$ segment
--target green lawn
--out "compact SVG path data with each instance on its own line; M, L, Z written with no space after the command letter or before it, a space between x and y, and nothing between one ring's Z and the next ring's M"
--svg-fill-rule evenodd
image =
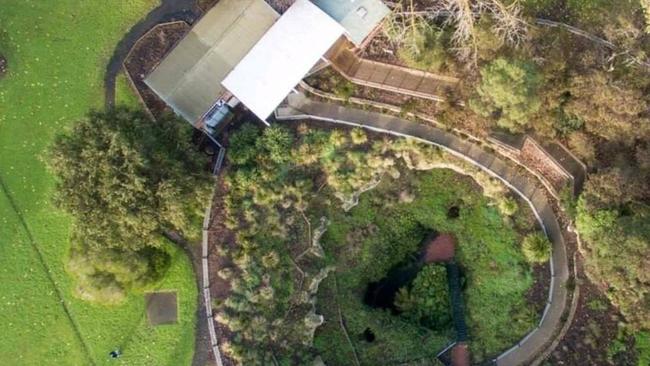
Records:
M135 90L132 87L124 72L120 72L116 78L115 103L117 105L124 105L128 107L139 109L141 105Z
M368 283L379 280L394 266L402 263L417 251L424 236L428 230L453 233L458 241L456 256L465 273L466 287L463 293L473 356L478 361L497 354L513 345L534 327L539 317L524 296L532 284L532 275L520 249L521 236L516 224L504 220L497 210L470 179L448 170L438 170L426 172L406 172L397 180L385 180L375 189L362 195L359 204L347 214L338 209L327 212L331 222L323 238L323 246L330 261L337 266L338 298L347 327L362 364L379 364L382 360L389 364L398 364L409 360L430 359L455 337L451 327L432 331L385 311L372 309L363 304L363 294ZM350 360L350 348L340 329L338 322L330 321L317 330L316 346L323 353L326 364L338 365ZM337 319L334 275L329 276L318 295L318 310L328 319ZM361 340L359 336L367 326L373 330L378 339L371 343ZM460 204L460 217L455 219L447 216L448 208ZM400 192L410 192L414 199L411 203L399 201ZM532 215L529 208L522 206L517 216ZM523 232L532 228L529 224L521 224Z
M0 0L0 50L9 60L9 73L0 83L0 177L6 189L0 193L0 320L3 330L0 336L0 357L17 365L72 365L108 363L107 353L115 347L123 347L125 360L130 364L163 365L187 364L192 356L196 292L190 264L181 251L170 248L175 258L168 276L157 287L179 290L180 320L178 325L151 328L147 325L142 294L132 294L122 306L109 308L87 304L72 297L72 282L65 272L64 265L69 243L70 220L51 205L51 197L54 181L45 166L47 148L55 134L84 116L89 108L100 108L103 104L102 80L106 64L115 45L132 24L157 5L157 0L120 0L108 2L101 0ZM63 296L69 317L59 301L56 287ZM41 251L45 264L41 263L35 247ZM28 231L20 224L20 215L24 218ZM18 212L12 206L10 199L14 201ZM55 285L48 278L48 271Z

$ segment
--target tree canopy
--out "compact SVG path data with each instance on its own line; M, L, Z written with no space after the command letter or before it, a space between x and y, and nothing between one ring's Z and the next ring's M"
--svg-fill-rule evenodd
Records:
M610 169L593 175L586 185L585 190L578 202L576 225L583 239L586 255L586 270L593 280L605 288L607 296L617 305L633 328L650 328L650 275L647 270L650 263L650 206L646 203L648 198L647 179L644 185L630 177L631 174L648 177L648 173L642 170L627 174L617 169Z
M538 88L541 80L535 67L531 63L520 61L509 61L503 58L499 58L487 65L481 69L481 82L476 91L477 96L470 101L470 107L477 113L485 117L495 117L498 126L514 132L522 130L528 123L528 119L539 110L541 103L537 94Z
M71 131L57 136L51 151L50 166L58 178L55 193L56 203L74 218L74 246L68 268L81 281L80 286L97 290L87 297L106 302L107 295L99 291L115 291L146 282L164 261L151 249L159 246L161 233L172 230L185 235L195 235L198 231L198 220L209 196L211 181L206 169L207 159L191 145L191 129L170 114L154 121L142 112L121 108L103 112L91 112L86 119L76 124Z

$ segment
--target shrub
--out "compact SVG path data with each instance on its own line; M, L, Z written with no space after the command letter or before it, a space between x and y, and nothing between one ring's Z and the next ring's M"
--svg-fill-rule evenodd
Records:
M258 154L257 138L258 138L261 132L258 127L250 123L246 123L230 137L227 156L231 163L239 165L245 165L253 162Z
M170 263L166 252L154 248L161 245L160 235L171 230L190 236L198 235L198 228L193 225L203 213L203 206L209 197L211 185L209 174L204 170L207 159L191 145L191 129L170 114L152 122L143 112L121 108L103 112L91 112L87 119L76 124L71 132L57 136L52 149L50 166L58 178L55 193L56 203L74 218L73 245L66 268L77 281L76 292L83 299L106 304L120 303L130 288L139 288L158 279Z
M518 210L518 204L516 200L511 198L506 198L499 201L499 210L503 215L508 216L513 216Z
M289 130L283 127L275 125L264 130L261 138L258 142L260 150L267 154L270 160L275 163L281 164L287 162L290 158L290 151L294 139Z
M573 132L569 137L568 141L569 147L577 156L587 164L591 164L595 161L596 157L596 150L594 144L586 134L578 132Z
M536 234L531 234L525 237L522 246L522 251L527 261L531 263L542 263L547 261L550 259L551 249L551 244L548 239L544 234L540 233L534 233Z
M350 136L351 136L352 143L356 145L360 145L366 143L368 140L367 136L364 130L360 128L354 128L351 132Z
M408 38L398 52L398 57L411 67L427 71L438 72L449 62L450 57L447 53L446 43L448 36L443 30L437 29L427 25L423 20L420 25L416 25L414 31L408 32Z
M356 85L351 82L347 80L340 80L334 87L334 94L338 97L343 99L347 101L355 94L357 89Z
M481 73L482 80L476 91L476 97L470 100L470 107L477 113L485 117L494 117L498 125L513 132L521 131L528 123L528 119L539 110L541 104L537 94L541 79L535 66L531 63L520 61L510 61L503 58L499 58L482 68Z

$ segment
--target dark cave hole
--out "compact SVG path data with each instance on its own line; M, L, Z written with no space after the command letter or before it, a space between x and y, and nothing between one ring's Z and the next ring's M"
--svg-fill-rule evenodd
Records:
M363 336L366 341L370 343L374 342L376 338L375 334L374 333L370 328L366 328L363 333Z
M448 210L447 214L448 218L453 219L455 219L459 217L460 215L460 207L458 206L453 206Z

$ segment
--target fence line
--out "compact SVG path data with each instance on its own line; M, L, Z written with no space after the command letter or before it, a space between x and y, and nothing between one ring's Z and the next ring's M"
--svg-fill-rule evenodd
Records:
M399 119L391 120L390 128L384 128L381 121L376 120L381 117L374 115L372 120L361 122L352 122L348 120L339 119L341 112L331 112L337 116L325 115L320 115L316 112L303 112L300 108L291 106L292 98L289 98L289 107L282 107L276 111L276 117L280 120L290 120L311 119L364 128L397 136L414 138L425 143L437 146L462 159L480 168L492 176L498 179L514 191L528 203L541 226L549 238L554 243L551 261L551 283L547 304L538 327L528 334L516 345L493 360L498 365L514 365L521 364L535 357L540 348L544 348L550 341L541 328L544 327L546 332L553 334L557 332L557 326L566 307L566 291L564 283L568 277L568 268L555 268L552 261L557 261L562 265L566 260L566 251L561 229L554 213L543 195L535 189L532 193L526 194L527 189L519 183L509 182L519 174L508 173L505 165L502 170L495 166L495 160L488 166L481 163L479 157L471 156L470 149L465 153L459 151L457 147L451 147L452 141L444 141L448 136L432 138L425 132L419 133L415 131L401 132L398 125ZM522 353L517 355L511 354L520 349ZM360 113L368 112L356 110ZM554 295L555 290L558 296ZM409 130L415 126L410 126ZM553 305L557 306L554 310Z
M217 366L223 366L222 357L220 351L213 318L212 305L209 283L209 270L208 253L209 255L208 247L209 229L211 218L211 209L212 205L206 209L202 230L202 256L203 286L203 295L205 304L206 314L211 344Z

